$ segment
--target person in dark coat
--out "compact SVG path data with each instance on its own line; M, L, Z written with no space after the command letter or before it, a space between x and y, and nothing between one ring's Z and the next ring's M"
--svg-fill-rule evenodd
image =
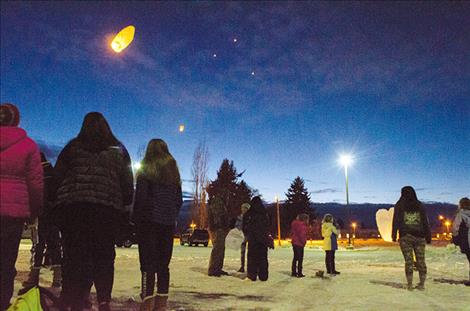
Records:
M416 264L419 274L419 282L416 288L423 291L427 273L427 268L425 262L425 243L431 244L431 233L425 208L417 198L415 190L410 186L406 186L401 189L401 196L399 201L395 204L392 227L392 241L397 242L397 233L399 233L399 241L401 250L405 260L405 271L408 291L413 289L413 253L416 258Z
M115 137L103 115L97 112L91 112L86 115L78 136L70 141L61 152L56 163L54 174L56 205L55 210L62 216L58 217L63 239L63 279L61 297L62 303L74 310L83 310L87 304L91 286L95 285L100 311L109 310L114 277L115 239L119 226L121 215L125 210L125 206L131 204L133 199L133 178L130 158L126 149Z
M60 233L58 227L50 220L53 197L53 184L52 186L54 170L52 165L47 159L44 153L41 151L41 161L44 173L44 209L42 213L38 218L38 241L36 245L33 245L33 264L28 279L23 284L24 287L38 286L40 270L43 264L50 266L53 272L53 278L52 287L61 287L61 269L62 253L60 241Z
M136 225L139 248L140 269L142 274L141 291L142 305L141 310L165 309L168 297L170 276L169 271L169 264L172 256L173 244L173 238L177 217L182 204L182 193L180 176L176 161L170 153L167 145L162 139L152 139L148 144L145 156L142 162L142 168L138 171L133 219ZM155 273L157 277L157 295L154 297Z
M455 244L460 248L461 252L465 254L468 260L469 264L469 281L465 282L465 286L470 286L470 229L470 199L466 197L459 200L459 208L453 223L452 237Z
M246 214L244 221L246 221L245 230L248 243L247 266L247 276L251 281L256 281L257 277L262 281L266 281L268 278L268 248L269 222L266 210L259 196L255 196L250 203L251 207Z
M219 277L223 275L228 275L228 273L223 270L224 257L225 253L225 239L229 230L229 217L227 209L223 200L219 196L215 196L210 201L208 207L208 221L210 237L212 242L212 249L209 262L208 275L210 276Z
M17 257L24 223L33 221L41 211L43 206L43 172L38 145L33 140L29 138L24 130L18 126L20 121L19 109L14 104L3 103L0 108L0 230L0 311L5 310L8 306L14 290L14 281L16 274L15 264Z

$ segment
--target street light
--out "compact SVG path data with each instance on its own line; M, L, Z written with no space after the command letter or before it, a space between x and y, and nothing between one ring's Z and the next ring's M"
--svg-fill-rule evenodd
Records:
M277 216L277 227L278 241L278 245L281 246L281 238L280 221L280 216L279 203L279 199L277 195L275 197L276 204Z
M451 224L451 222L447 220L446 220L444 224L445 224L447 230L445 231L447 231L447 235L449 235L449 227Z
M340 164L344 167L345 176L346 192L346 202L348 213L348 223L351 223L351 213L349 205L349 199L348 178L348 166L352 165L353 160L352 156L348 154L344 154L340 156L339 160ZM348 241L350 247L351 245L351 234L349 234L349 236Z
M140 162L135 162L133 165L133 167L135 170L136 171L140 169L141 167L142 166Z
M353 244L354 242L355 237L356 239L356 234L355 236L356 230L357 225L354 221L351 225L353 229L353 236L352 234L353 240Z

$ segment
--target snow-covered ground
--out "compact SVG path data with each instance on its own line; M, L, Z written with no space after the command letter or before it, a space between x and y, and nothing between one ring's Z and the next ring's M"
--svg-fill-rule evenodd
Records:
M170 305L172 310L470 310L470 288L460 285L455 285L435 282L433 279L441 278L461 280L468 276L468 264L465 256L452 247L427 247L428 280L425 291L409 291L399 288L404 283L404 265L401 253L397 246L365 246L352 250L339 249L336 256L337 269L341 271L341 275L328 279L314 278L315 271L324 269L324 253L317 244L305 248L304 271L307 277L300 279L290 277L292 249L287 246L269 251L269 278L267 282L252 282L244 279L244 274L235 272L239 267L239 252L227 249L224 269L232 275L218 278L206 276L211 247L191 247L175 244L171 266ZM128 249L117 248L115 279L113 294L113 305L115 310L138 310L140 278L137 246ZM26 278L29 262L29 244L25 242L21 245L17 268L19 272L15 284L15 290L20 289L20 282ZM51 275L49 271L43 270L41 277L41 285L50 287ZM415 273L416 283L419 276Z

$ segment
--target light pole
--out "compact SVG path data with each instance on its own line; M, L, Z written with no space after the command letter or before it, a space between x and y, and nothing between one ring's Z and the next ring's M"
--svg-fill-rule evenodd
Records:
M445 220L445 225L447 230L446 230L448 238L449 238L449 227L451 224L451 222L447 220L446 222Z
M279 203L279 199L277 195L275 197L276 204L277 216L277 227L278 241L278 245L281 246L281 238L280 221L280 216Z
M340 156L339 162L343 165L345 174L346 196L346 203L348 214L348 225L352 224L351 223L351 213L349 205L349 201L348 172L348 167L352 162L352 158L349 154L345 154ZM350 247L351 245L351 226L349 226L349 234L348 243Z
M356 229L357 225L354 221L351 225L353 229L352 241L353 243L353 245L356 237Z

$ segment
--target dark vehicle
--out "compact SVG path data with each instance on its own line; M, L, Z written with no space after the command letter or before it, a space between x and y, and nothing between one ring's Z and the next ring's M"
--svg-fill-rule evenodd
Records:
M137 243L136 232L135 224L131 222L129 222L122 225L121 226L119 233L115 242L116 246L130 248L133 244Z
M197 246L200 244L204 245L206 247L208 246L209 238L209 234L207 230L203 229L196 229L194 230L190 228L185 231L185 232L181 234L180 241L181 246L182 245L187 244L190 246L194 246L193 245Z

